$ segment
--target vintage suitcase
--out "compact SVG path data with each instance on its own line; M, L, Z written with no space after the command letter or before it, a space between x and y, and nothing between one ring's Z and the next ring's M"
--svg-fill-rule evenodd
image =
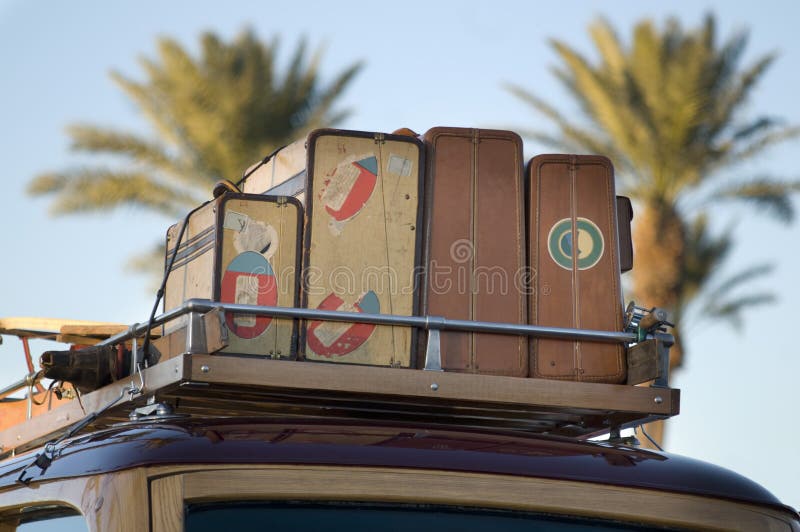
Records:
M426 147L426 193L425 198L427 279L423 305L426 314L449 318L526 324L526 293L523 156L521 138L513 132L496 130L436 127L423 134ZM447 371L522 376L528 375L528 342L525 336L517 336L451 332L442 332L441 337L442 366Z
M245 190L277 192L301 198L306 206L305 245L303 265L305 275L301 304L306 308L355 312L411 315L418 314L418 269L421 259L421 204L423 149L420 140L408 136L329 129L321 129L281 150L248 177L245 183ZM416 332L407 327L313 321L306 322L301 333L301 349L304 359L386 366L411 367L414 359Z
M241 185L242 191L246 193L261 194L269 193L271 195L296 197L303 203L306 183L307 139L303 138L277 150L261 161L250 166L245 172Z
M615 188L613 168L608 158L597 156L557 155L538 155L529 162L529 205L530 265L535 272L534 285L530 298L530 322L537 325L615 331L623 330ZM625 348L619 344L548 339L531 339L531 376L545 378L612 383L624 383L626 376Z
M165 311L179 306L187 299L200 298L229 303L293 307L299 306L299 277L303 208L299 201L292 197L226 193L191 215L167 281L164 299ZM228 346L224 351L230 353L265 355L277 358L295 358L298 328L294 320L227 314ZM182 222L171 226L167 233L166 260L168 265ZM186 322L178 320L167 327L167 332L178 328Z

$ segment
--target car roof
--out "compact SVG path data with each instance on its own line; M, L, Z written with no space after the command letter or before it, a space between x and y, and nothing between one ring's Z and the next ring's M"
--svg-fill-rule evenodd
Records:
M204 419L175 417L157 422L147 420L125 423L68 440L61 445L58 456L43 473L36 465L28 470L33 482L109 472L146 466L202 464L281 464L392 467L486 473L555 479L659 490L721 498L785 508L775 496L758 484L732 471L697 460L665 453L603 443L499 430L443 428L424 424L359 422L337 423L322 419L297 422L260 418L228 418ZM0 488L13 484L24 467L32 463L35 453L28 453L0 463Z

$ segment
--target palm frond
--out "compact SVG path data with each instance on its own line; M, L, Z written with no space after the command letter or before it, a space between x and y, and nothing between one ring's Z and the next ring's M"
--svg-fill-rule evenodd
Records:
M331 110L332 106L341 93L364 68L364 62L357 62L344 71L326 87L320 90L316 100L318 100L315 112L312 116L311 122L330 125L336 124L348 116L350 112L331 114Z
M617 94L613 87L609 87L606 79L602 78L591 65L588 60L565 44L559 41L554 41L553 46L569 70L570 85L582 96L582 105L589 116L604 130L608 132L608 136L615 139L621 150L628 150L634 147L637 138L644 138L642 133L646 131L646 125L629 111L626 107L620 105L616 98Z
M516 97L530 105L557 124L563 137L557 138L543 132L525 129L519 129L524 136L533 138L545 144L558 149L607 155L614 160L614 155L617 151L614 146L594 133L574 126L554 108L532 93L515 84L505 84L504 88Z
M152 292L156 292L161 284L160 282L165 270L165 242L162 240L153 244L151 248L129 259L126 263L124 267L126 271L133 273L146 275L151 279L151 283L148 289Z
M222 177L237 178L243 170L275 148L289 143L312 128L327 127L347 116L348 111L334 108L335 104L363 66L360 62L352 63L325 85L319 72L324 48L319 48L309 56L307 40L301 39L290 56L289 66L279 73L276 65L279 43L277 37L265 42L260 41L252 30L246 29L228 43L210 31L200 35L200 53L196 57L173 38L158 38L156 57L142 57L139 62L144 75L141 81L112 70L111 78L144 117L153 130L149 137L116 129L77 123L68 129L73 149L84 153L111 156L119 168L108 168L102 165L46 173L33 178L28 187L29 194L52 197L51 211L55 214L110 210L123 205L139 206L174 217L207 198L211 184Z
M756 276L768 273L767 269L749 269L713 288L715 274L726 261L734 243L733 230L712 231L708 218L715 203L735 201L752 202L784 222L793 219L792 195L797 189L795 184L759 177L731 185L724 170L763 153L767 148L800 137L800 128L759 112L754 119L745 112L749 97L777 58L772 52L742 66L750 32L739 30L720 44L715 17L709 13L697 28L684 29L674 17L659 25L649 19L636 23L627 42L622 41L608 22L600 19L590 27L590 36L599 58L594 61L562 40L550 41L558 62L550 70L582 112L574 119L519 85L506 85L507 90L552 124L556 132L531 128L524 129L524 136L552 146L569 149L590 147L613 158L624 192L637 200L642 212L633 231L654 248L638 252L632 290L641 294L653 294L659 305L670 307L679 319L705 302L709 316L737 320L748 306L769 302L771 295L757 293L733 298L729 292ZM717 187L698 217L685 209L687 202ZM654 220L672 219L669 235L652 226ZM703 299L708 292L715 296L710 300Z
M71 146L72 150L94 153L106 153L125 157L130 164L142 165L153 170L167 173L172 178L188 183L196 182L197 176L192 175L187 166L178 161L168 153L166 148L163 144L143 138L136 134L80 124L73 124L66 129L72 141Z
M52 214L68 214L92 211L107 211L123 205L138 206L174 217L194 205L200 203L200 198L206 196L154 181L149 174L132 172L123 172L100 168L87 168L68 172L42 174L33 179L28 187L28 192L33 195L56 195L50 209Z
M746 102L756 84L762 77L773 63L776 58L776 54L768 54L760 58L750 67L733 79L733 71L742 52L739 48L744 46L746 39L742 38L741 42L730 44L737 49L730 51L722 51L720 60L719 73L710 81L718 97L714 101L712 120L708 121L714 126L709 132L715 136L720 133L733 122L735 116Z
M776 131L774 127L771 131L766 133L759 131L759 137L749 141L746 145L742 146L735 145L716 162L714 168L718 168L724 166L731 166L751 159L755 156L760 154L771 147L789 140L800 137L800 126L795 126L791 127L785 127Z
M800 191L800 181L787 182L764 176L760 176L749 180L724 187L714 191L712 198L718 200L738 200L750 203L763 210L774 217L779 221L789 223L793 221L795 212L791 194Z
M773 264L759 264L748 267L725 279L716 285L705 291L705 298L710 302L717 302L723 299L736 289L742 285L753 281L753 280L767 276L775 270Z
M776 299L775 295L771 293L756 293L738 297L734 299L706 306L704 310L703 316L711 319L728 321L731 326L737 330L741 330L744 324L742 315L745 310L756 306L760 306L774 303Z
M165 142L169 145L178 147L182 144L182 140L179 136L164 105L155 95L152 90L144 84L136 82L116 71L111 71L110 76L112 80L134 104L143 115L150 125L154 127L161 142ZM153 65L146 60L142 60L143 65Z
M733 231L730 227L719 236L710 233L708 216L701 212L688 227L686 231L684 253L680 260L682 264L682 272L680 288L680 292L677 296L683 306L688 305L691 300L701 293L715 272L725 260L733 247Z
M590 26L589 32L595 45L599 52L605 68L616 83L623 84L626 68L626 61L625 52L618 36L614 29L606 19L600 18Z

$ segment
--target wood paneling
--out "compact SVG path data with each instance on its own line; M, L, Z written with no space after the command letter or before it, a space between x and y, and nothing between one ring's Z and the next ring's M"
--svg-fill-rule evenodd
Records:
M181 355L143 370L146 393L131 397L127 394L132 381L125 379L83 396L83 410L75 400L0 432L0 453L6 454L15 449L19 452L42 444L85 416L107 406L113 400L120 400L97 421L124 420L133 407L143 405L148 397L179 399L182 408L194 407L193 413L201 415L221 409L234 409L240 406L230 399L229 391L247 387L250 393L263 393L265 403L270 401L270 392L279 391L302 406L302 397L339 397L342 393L357 399L364 409L369 410L371 398L380 398L384 406L391 406L391 401L402 403L421 400L418 416L427 414L424 405L440 408L459 405L477 409L504 419L508 417L504 410L515 405L532 411L546 411L557 417L560 412L566 422L576 416L586 416L583 425L574 427L570 435L594 434L609 430L607 422L624 423L656 417L668 417L679 413L680 390L594 383L567 382L499 376L466 374L360 366L346 366L216 355ZM179 386L186 381L219 385L220 393L215 397L213 387L202 388L200 396L193 395L198 388ZM254 395L252 401L257 407L260 395Z
M403 371L369 367L344 367L285 361L258 360L195 355L191 359L191 380L215 383L238 383L243 385L314 391L346 392L414 398L546 406L550 408L583 409L650 413L660 415L672 415L678 412L678 390L593 383L559 382L549 380L411 370Z
M298 500L380 502L446 505L450 506L503 509L624 521L653 526L685 527L694 529L727 530L792 531L789 514L750 505L698 496L586 483L500 475L355 467L265 467L184 473L186 501L251 500Z
M46 505L59 505L75 508L86 518L88 531L93 532L141 532L149 529L149 511L147 481L145 469L136 469L128 471L85 477L39 483L34 481L30 486L19 486L0 492L0 513L13 508Z
M184 475L170 475L154 479L150 483L151 523L153 532L182 532L184 523Z

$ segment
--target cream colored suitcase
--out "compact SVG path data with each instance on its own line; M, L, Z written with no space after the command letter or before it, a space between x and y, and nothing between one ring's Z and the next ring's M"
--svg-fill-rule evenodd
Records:
M307 153L307 140L305 138L294 142L280 149L269 157L250 166L244 173L245 177L241 184L242 191L246 193L259 194L269 193L271 195L296 197L299 201L304 202L305 196Z
M300 242L302 231L302 206L298 200L283 196L270 196L227 193L191 215L167 281L164 299L164 309L169 310L192 298L209 299L222 302L254 305L296 307L299 303ZM278 358L293 358L296 351L297 326L293 320L241 314L237 315L227 313L226 322L229 331L227 353L262 355ZM167 264L173 252L182 222L169 228L167 235ZM183 327L185 320L177 320L167 326L166 332Z
M302 200L306 208L304 244L302 304L305 308L382 314L413 315L418 313L418 267L421 260L420 241L422 172L424 168L422 142L413 137L389 134L329 129L321 129L279 151L267 163L251 167L252 173L242 184L247 191L286 194ZM406 367L414 366L416 331L406 327L329 322L309 320L301 330L300 350L306 360Z

